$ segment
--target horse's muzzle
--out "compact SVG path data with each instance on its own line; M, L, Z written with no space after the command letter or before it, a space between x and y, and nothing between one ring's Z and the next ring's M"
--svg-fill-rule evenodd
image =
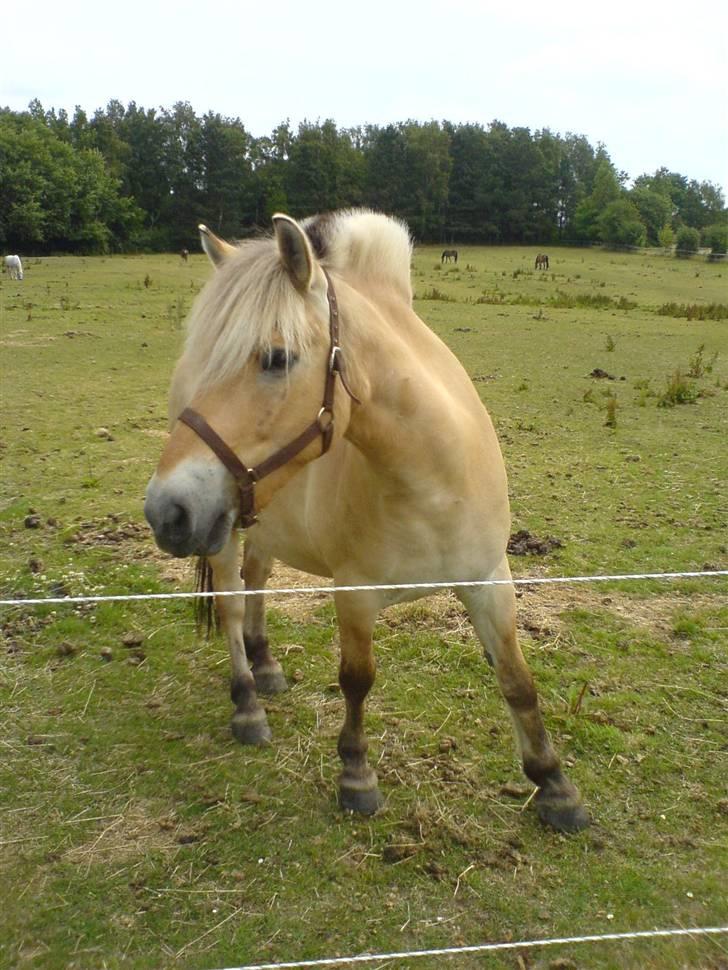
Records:
M154 533L157 545L164 551L181 558L193 555L210 556L220 552L228 540L235 516L235 510L200 508L197 503L190 502L186 496L174 493L169 489L162 486L153 478L148 488L144 508L145 515Z

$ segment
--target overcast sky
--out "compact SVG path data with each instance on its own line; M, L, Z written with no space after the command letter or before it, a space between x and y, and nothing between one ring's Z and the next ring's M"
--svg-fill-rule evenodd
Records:
M584 134L594 146L603 141L615 165L633 177L663 167L728 188L728 0L695 0L691 3L612 0L539 0L438 0L360 0L355 5L342 0L236 0L179 0L161 3L130 0L108 4L87 0L35 0L5 5L0 22L0 105L21 111L35 97L48 109L82 107L89 113L114 98L148 107L170 107L177 101L189 101L199 115L209 110L240 118L253 135L269 134L279 122L332 119L341 127L415 119L487 123L497 118L508 125Z

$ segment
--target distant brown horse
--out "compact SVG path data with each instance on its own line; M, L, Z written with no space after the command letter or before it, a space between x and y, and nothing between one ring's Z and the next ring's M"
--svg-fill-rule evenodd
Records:
M433 590L385 585L465 580L455 591L467 609L492 666L510 712L526 775L539 787L533 802L541 819L558 830L575 831L589 823L577 791L563 773L540 715L535 686L517 642L516 601L506 553L510 524L506 475L494 427L463 366L414 312L410 270L412 248L407 229L398 221L367 211L348 211L298 222L283 214L273 216L273 235L230 246L201 225L201 244L217 269L191 310L185 349L174 373L170 398L171 432L146 494L145 513L161 548L174 555L207 557L215 593L242 590L238 553L238 523L245 529L243 580L250 597L220 595L215 602L229 645L232 664L233 734L243 744L263 744L272 736L259 695L286 689L285 675L269 649L262 590L277 558L297 569L332 578L340 588L335 594L340 656L339 680L346 710L337 748L343 766L338 791L343 808L370 815L384 802L368 758L363 706L375 675L372 634L378 612L389 604L413 600ZM396 661L387 657L388 677L396 677Z
M458 253L456 249L452 249L442 251L441 259L441 263L453 261L457 265L458 259Z
M535 262L535 268L538 269L549 270L549 258L547 254L538 253L536 257Z
M189 254L189 253L188 249L184 248L180 250L180 257L182 261L187 262Z

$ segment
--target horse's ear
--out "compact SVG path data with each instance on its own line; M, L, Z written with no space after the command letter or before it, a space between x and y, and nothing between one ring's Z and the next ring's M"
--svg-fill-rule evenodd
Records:
M202 246L208 257L215 266L219 266L229 255L235 251L235 247L216 236L210 229L201 223L198 227Z
M298 223L288 216L276 212L273 216L273 224L281 260L295 287L304 292L310 289L314 276L314 255L306 233Z

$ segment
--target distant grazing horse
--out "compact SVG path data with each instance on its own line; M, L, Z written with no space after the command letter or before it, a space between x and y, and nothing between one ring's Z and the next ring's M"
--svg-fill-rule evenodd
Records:
M184 351L175 371L170 394L171 432L147 490L145 512L160 548L178 557L201 556L214 591L240 591L237 523L246 530L242 577L246 590L262 590L277 558L294 568L332 578L336 586L467 581L454 590L467 609L508 704L526 775L539 787L534 799L539 818L557 829L571 832L589 824L577 790L563 773L544 727L533 681L516 640L516 600L506 553L510 524L506 474L493 425L463 367L447 347L413 312L410 276L411 242L404 224L377 213L354 210L298 221L281 214L273 216L274 235L231 246L201 225L202 246L217 269L192 308ZM346 712L337 747L343 768L339 781L340 803L346 809L370 815L383 804L375 772L368 762L362 707L376 675L371 634L381 608L430 594L432 589L338 590L334 595L340 638L339 680ZM286 689L284 673L268 647L263 594L217 598L216 607L232 658L233 735L244 744L266 743L271 733L258 695Z
M538 253L536 257L535 262L535 268L540 269L549 270L549 258L547 254Z
M185 248L183 248L180 252L180 256L183 262L188 262L189 250Z
M23 280L24 276L22 264L20 257L17 255L7 255L4 260L5 266L11 280Z
M454 248L449 250L443 250L441 257L441 263L452 261L457 264L458 260L458 252Z

